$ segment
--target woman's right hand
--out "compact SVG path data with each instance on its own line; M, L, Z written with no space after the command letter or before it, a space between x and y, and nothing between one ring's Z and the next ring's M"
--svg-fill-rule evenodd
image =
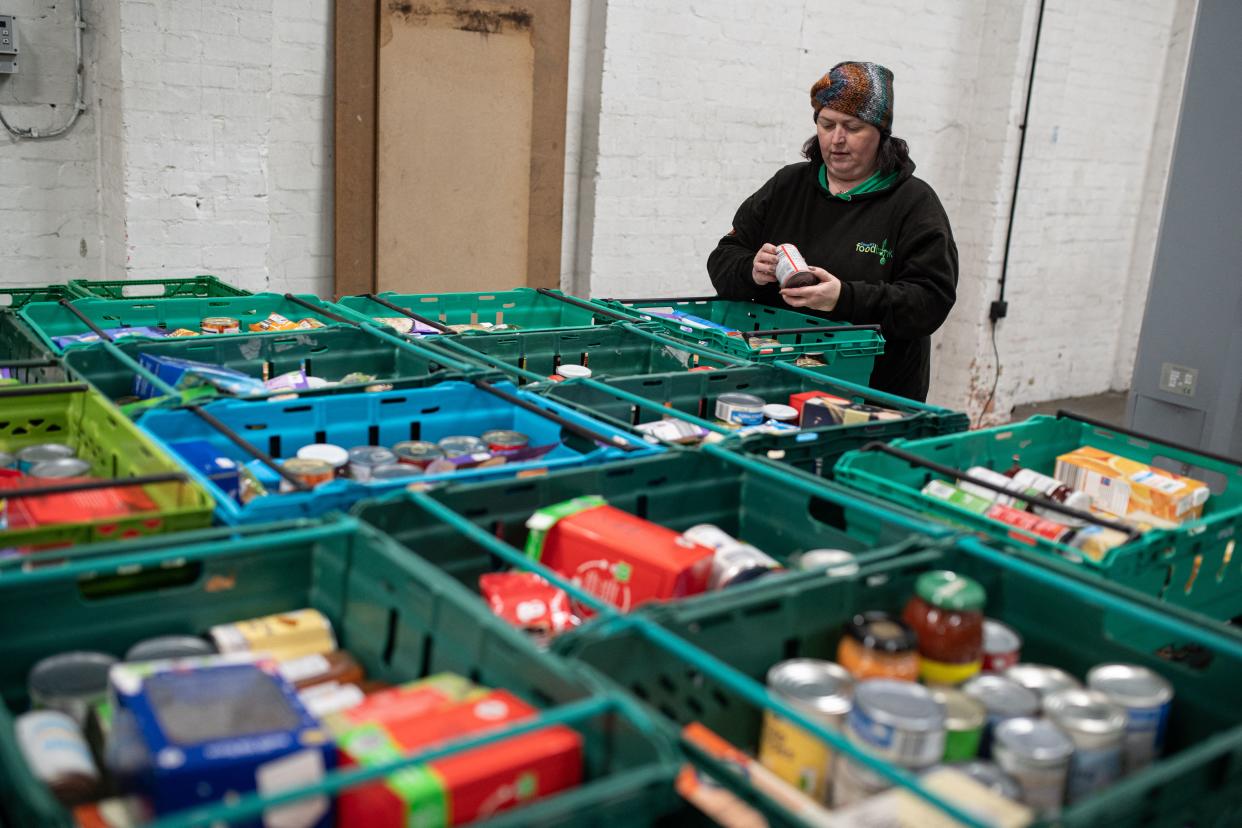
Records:
M766 243L759 250L754 257L752 265L752 278L756 285L775 283L776 279L777 248L772 243Z

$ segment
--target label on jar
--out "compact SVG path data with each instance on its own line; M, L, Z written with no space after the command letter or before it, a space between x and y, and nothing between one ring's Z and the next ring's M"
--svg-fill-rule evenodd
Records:
M765 711L758 755L760 763L786 782L820 802L828 803L832 787L833 752L826 743L814 737L799 727L768 710Z
M1083 748L1076 745L1070 765L1067 794L1069 803L1076 802L1096 791L1108 786L1121 776L1122 754L1120 743L1100 748Z

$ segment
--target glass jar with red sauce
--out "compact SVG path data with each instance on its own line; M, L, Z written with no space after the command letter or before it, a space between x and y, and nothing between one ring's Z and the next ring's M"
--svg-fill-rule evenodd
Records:
M915 595L908 601L901 618L916 633L920 660L919 676L927 683L956 685L978 673L982 665L983 628L986 593L982 585L973 579L951 571L940 570L925 573L918 578L915 585Z
M882 678L913 681L918 680L919 660L915 635L909 627L895 616L882 611L870 611L857 614L845 625L837 653L837 662L859 680Z

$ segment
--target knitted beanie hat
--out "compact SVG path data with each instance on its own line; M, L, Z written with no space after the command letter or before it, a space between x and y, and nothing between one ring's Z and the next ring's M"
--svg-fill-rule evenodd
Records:
M893 73L886 67L870 62L842 62L835 66L811 87L811 101L816 118L821 108L826 107L845 113L873 125L885 133L890 132L893 115Z

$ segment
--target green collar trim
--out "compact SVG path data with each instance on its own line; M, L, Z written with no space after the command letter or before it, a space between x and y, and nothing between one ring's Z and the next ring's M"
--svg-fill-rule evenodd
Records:
M831 197L845 201L851 201L853 196L884 191L892 187L900 176L900 170L895 170L885 175L878 170L864 181L850 190L840 193L831 193L826 173L826 166L821 164L818 173L818 181L823 192Z

